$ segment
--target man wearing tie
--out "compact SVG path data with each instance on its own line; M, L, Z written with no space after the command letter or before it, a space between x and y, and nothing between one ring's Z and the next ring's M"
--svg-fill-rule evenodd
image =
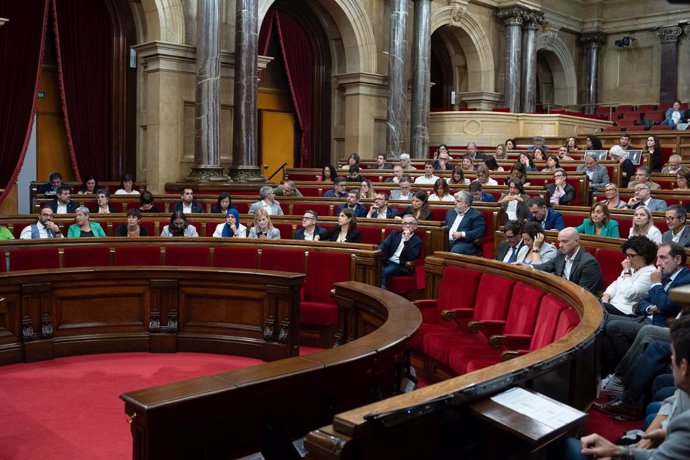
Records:
M485 232L485 221L482 213L471 207L473 199L472 195L466 191L460 191L455 194L455 208L449 210L446 215L446 226L449 227L449 239L450 251L454 253L473 255L482 255L481 239Z
M522 239L522 224L518 221L508 221L504 227L503 231L505 240L500 243L495 260L511 263L516 261L518 253L524 245Z
M690 284L690 271L686 266L687 257L684 248L676 243L661 243L657 251L657 270L651 273L650 278L652 283L648 295L637 304L636 313L640 315L653 315L652 324L659 326L666 326L666 319L675 317L680 310L680 305L671 301L667 290L684 285Z

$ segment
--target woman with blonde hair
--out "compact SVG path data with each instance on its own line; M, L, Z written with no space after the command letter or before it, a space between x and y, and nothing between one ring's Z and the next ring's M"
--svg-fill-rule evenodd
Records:
M658 228L653 224L653 216L651 212L648 208L641 206L636 209L633 216L633 224L630 230L629 236L644 236L646 237L658 245L662 243L662 234Z
M278 239L281 239L280 230L273 227L270 216L265 209L258 209L254 218L254 225L251 229L248 238Z
M367 178L363 178L360 184L360 199L375 199L375 190L371 180Z
M600 202L610 210L613 209L622 209L627 208L626 202L620 199L620 197L617 186L613 183L607 183L604 188L604 192L606 199Z

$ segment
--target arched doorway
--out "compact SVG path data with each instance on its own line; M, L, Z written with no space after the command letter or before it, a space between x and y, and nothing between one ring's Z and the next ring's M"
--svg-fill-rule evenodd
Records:
M439 33L433 33L431 37L431 55L430 70L432 86L430 92L430 111L446 111L451 110L451 97L453 76L453 72L450 55Z

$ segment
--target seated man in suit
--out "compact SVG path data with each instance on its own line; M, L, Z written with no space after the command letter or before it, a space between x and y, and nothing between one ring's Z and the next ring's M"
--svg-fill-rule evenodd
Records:
M639 315L652 315L652 325L664 326L667 320L676 316L680 310L680 305L672 301L667 292L673 288L690 284L690 271L686 266L687 257L684 248L676 243L661 243L657 251L656 271L650 275L652 284L647 296L638 302L634 311Z
M690 458L690 410L676 412L669 418L669 422L665 429L665 436L657 447L645 450L634 446L618 446L596 433L585 436L581 439L580 453L590 456L596 458L608 457L625 458L644 458L673 459ZM674 383L686 398L690 392L690 319L684 318L673 323L670 328L671 340L671 366Z
M686 248L690 246L690 231L687 227L686 223L687 213L686 209L682 205L675 204L668 207L666 211L665 220L669 230L662 235L662 243L672 242L676 243Z
M346 178L338 176L334 180L333 189L324 192L323 197L327 197L332 198L336 197L339 198L347 198L346 185Z
M554 177L554 183L546 184L545 188L549 195L549 201L552 206L559 205L568 205L573 201L575 194L575 188L571 185L567 183L567 172L560 168L559 168L554 171L553 179Z
M584 173L588 176L589 180L590 189L594 189L599 188L610 182L609 178L608 169L604 166L597 163L595 155L591 154L586 154L584 160L584 165L579 165L575 168L577 172Z
M62 184L62 175L58 172L51 172L49 176L49 182L42 184L37 191L37 193L42 194L54 194L57 192L57 188Z
M473 200L472 195L466 191L459 191L454 195L455 199L455 207L447 212L445 220L446 225L449 229L449 239L450 251L454 253L473 255L482 255L481 239L484 235L486 226L482 213L471 207Z
M639 183L634 186L634 196L627 202L627 207L631 209L635 209L641 206L647 207L651 212L660 211L665 211L667 208L667 204L665 201L658 199L651 198L651 191L647 184L643 183Z
M495 203L496 199L490 193L484 192L482 184L478 180L474 180L469 184L468 191L472 194L473 198L473 202L491 202Z
M181 201L177 202L173 207L173 213L177 211L182 212L186 214L193 213L203 213L203 207L199 203L194 200L192 188L183 188L181 195Z
M382 253L382 288L386 289L386 284L389 277L394 276L411 276L412 272L411 267L408 263L412 262L419 257L422 245L422 241L420 237L415 234L417 223L416 219L410 214L406 214L402 219L401 230L395 230L382 242L379 249Z
M503 230L504 240L500 242L496 256L496 260L510 263L518 261L518 253L524 245L522 238L522 223L518 221L508 221L504 226Z
M402 167L398 164L397 164L393 166L393 176L389 177L385 179L385 182L388 182L399 183L401 178L403 177L404 172Z
M562 230L564 227L564 220L562 215L548 206L544 199L540 197L534 197L528 200L527 205L530 211L531 215L529 219L530 222L539 222L544 230Z
M486 159L486 155L480 152L477 152L477 147L475 142L468 142L466 148L466 156L467 156L472 159L473 162L476 162L478 160L484 160Z
M400 180L399 185L399 189L391 191L390 199L395 200L411 200L414 194L411 190L411 179L409 175L404 175Z
M346 203L341 204L336 208L335 215L338 216L343 209L347 208L351 209L354 215L358 218L367 216L367 210L363 205L359 203L359 198L360 194L359 190L350 190L347 196Z
M377 169L379 170L390 169L392 168L390 164L386 162L386 156L383 154L378 154L376 158L376 164L369 169Z
M301 227L294 232L294 239L299 240L318 241L324 234L327 230L318 227L318 214L312 210L307 210L303 216Z
M367 218L382 219L393 219L396 215L396 211L388 207L388 194L381 192L377 192L375 196L374 204L370 207L369 211L366 216Z
M651 169L646 166L639 166L636 171L633 180L628 183L628 188L634 189L635 185L640 184L646 184L650 190L657 190L661 188L660 184L654 182L649 180L651 176Z
M67 184L61 184L56 191L55 199L49 203L49 206L55 214L75 213L79 204L70 198L71 190L71 186Z
M262 186L259 191L261 199L251 205L248 211L249 214L256 214L259 209L265 209L268 215L285 215L279 203L275 199L275 194L273 188L269 186Z
M583 248L580 247L580 236L575 228L569 227L560 231L558 235L559 251L555 259L545 263L533 265L533 268L559 276L571 281L596 295L603 287L603 277L600 266L596 259Z
M43 206L39 215L38 221L34 224L24 227L20 235L20 239L31 239L54 238L63 238L58 225L53 222L53 210L47 206Z

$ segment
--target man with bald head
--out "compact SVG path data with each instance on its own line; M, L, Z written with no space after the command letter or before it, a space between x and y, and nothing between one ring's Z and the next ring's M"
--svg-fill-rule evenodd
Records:
M601 291L603 287L603 276L599 264L595 258L583 248L580 247L580 237L576 229L571 227L567 227L559 232L558 237L559 250L556 258L546 263L533 265L534 268L565 278L595 294Z

